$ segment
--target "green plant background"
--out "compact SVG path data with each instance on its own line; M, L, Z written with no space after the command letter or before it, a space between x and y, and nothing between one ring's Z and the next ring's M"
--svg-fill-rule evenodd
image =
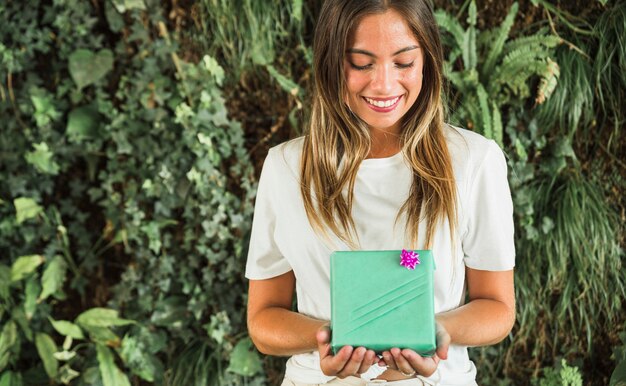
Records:
M243 274L257 178L268 148L302 132L308 109L306 99L311 83L311 37L321 0L204 0L200 1L108 0L4 1L0 2L0 386L31 385L262 385L280 382L285 359L258 355L246 334L245 317L247 283ZM626 1L467 1L459 2L434 1L445 48L449 120L495 139L506 151L515 206L517 254L517 323L507 340L495 346L470 349L483 385L626 385L624 230L626 173L624 126L626 119Z

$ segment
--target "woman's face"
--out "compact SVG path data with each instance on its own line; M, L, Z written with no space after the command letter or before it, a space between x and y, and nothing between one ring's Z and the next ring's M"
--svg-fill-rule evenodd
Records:
M415 102L420 92L422 84L423 52L405 19L396 10L389 10L383 13L365 16L358 24L349 41L344 64L348 95L347 102L351 110L372 128L395 134L400 132L400 120Z

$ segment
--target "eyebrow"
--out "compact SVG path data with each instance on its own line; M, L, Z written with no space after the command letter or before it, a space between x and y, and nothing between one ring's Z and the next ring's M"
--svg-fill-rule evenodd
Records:
M376 58L375 54L369 51L360 49L352 48L351 48L347 50L348 53L363 54L371 57ZM418 48L420 47L416 45L412 45L401 49L392 54L392 56L395 56L405 52L413 50Z

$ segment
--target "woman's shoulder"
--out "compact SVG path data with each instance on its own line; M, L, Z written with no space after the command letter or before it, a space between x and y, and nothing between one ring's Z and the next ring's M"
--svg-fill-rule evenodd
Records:
M294 175L299 175L300 163L301 155L304 141L304 137L297 137L270 148L265 161L265 167L269 167L279 174L283 174L287 172Z
M489 139L478 133L448 124L444 124L444 134L449 152L454 162L463 165L470 165L479 166L488 156L494 152L502 152L495 140Z
M458 186L461 191L466 191L477 177L483 173L490 173L504 170L504 175L506 175L506 160L503 152L495 141L475 132L446 124L444 127L444 131L449 153L452 161L452 165Z

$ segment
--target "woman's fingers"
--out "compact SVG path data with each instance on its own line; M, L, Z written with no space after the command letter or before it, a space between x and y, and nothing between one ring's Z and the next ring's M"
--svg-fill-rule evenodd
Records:
M372 350L367 350L361 363L361 365L358 370L358 374L361 374L367 371L373 364L377 363L378 359L375 352Z
M416 372L416 367L406 359L403 352L398 348L393 348L389 351L393 357L398 370L402 373L407 374L412 374Z
M437 344L436 355L443 360L447 359L448 349L451 342L451 338L449 334L443 326L442 324L438 323L436 324L437 332Z
M433 374L436 370L438 366L440 359L436 354L431 357L423 357L418 354L414 351L409 349L405 349L401 351L400 355L406 362L410 369L413 369L416 373L427 377ZM409 373L413 371L408 371L401 367L402 372Z
M384 365L379 362L379 364L388 366L391 369L397 370L397 366L393 357L389 351L384 351L382 354L382 360L384 361Z
M348 361L344 363L342 368L337 372L337 377L344 378L350 376L357 375L363 361L365 354L367 350L363 347L359 347L354 350ZM337 364L339 366L342 364L338 361Z

